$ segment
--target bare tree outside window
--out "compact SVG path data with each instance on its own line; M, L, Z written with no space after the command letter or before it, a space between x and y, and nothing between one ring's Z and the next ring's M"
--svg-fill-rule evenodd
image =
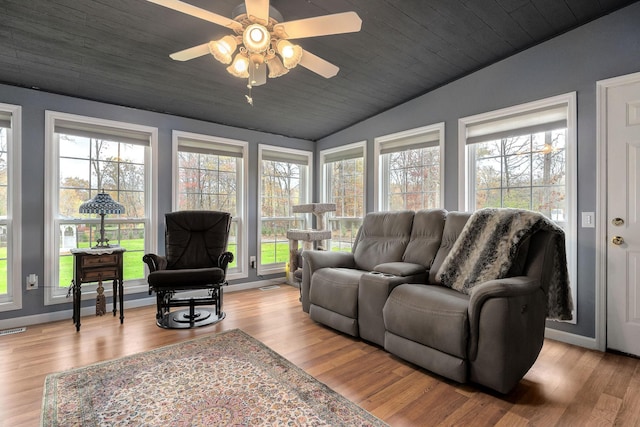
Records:
M302 175L306 173L306 166L291 162L267 160L262 160L261 195L261 214L262 218L261 231L261 265L285 263L289 260L288 242L286 235L287 229L304 227L304 221L293 214L292 206L307 202L301 199L301 183Z
M350 251L358 229L362 223L365 211L364 202L364 157L354 158L329 162L325 164L325 173L328 189L328 202L336 204L336 211L328 214L328 223L332 230L331 251Z
M58 221L61 229L67 230L70 225L76 228L75 243L68 238L60 238L59 286L67 286L72 276L72 259L69 249L73 247L89 247L93 245L99 233L99 222L96 215L78 214L80 204L104 190L114 199L125 206L125 213L121 215L110 215L105 218L105 234L112 244L119 244L127 249L124 256L124 272L125 280L144 278L144 267L140 260L144 252L145 190L144 146L96 138L90 138L64 134L59 134L59 162Z
M382 155L387 156L389 179L388 200L388 210L408 210L431 209L441 207L440 196L440 152L439 147L426 147L428 148L409 149Z
M239 192L238 183L241 164L240 159L235 157L206 153L183 151L179 151L178 156L178 210L213 210L227 212L235 219L238 215L238 196ZM235 220L231 225L229 236L228 250L234 254L234 261L229 265L230 269L236 268L238 259L238 224Z
M475 144L475 209L487 207L507 207L533 210L545 214L562 225L565 221L566 201L566 128L550 131L522 135Z

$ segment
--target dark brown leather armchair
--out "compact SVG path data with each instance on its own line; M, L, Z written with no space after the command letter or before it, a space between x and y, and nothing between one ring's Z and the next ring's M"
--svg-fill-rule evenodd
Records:
M149 293L155 292L157 299L157 310L156 319L158 326L165 328L188 328L207 325L220 321L225 317L222 307L222 286L227 284L226 273L228 264L233 261L233 253L226 251L231 220L230 213L212 211L179 211L166 214L165 247L165 256L153 254L144 254L143 259L151 271L147 278L149 285ZM195 291L206 290L207 296L184 296L185 291ZM170 313L171 307L189 307L189 309ZM216 306L213 311L195 307L203 305Z

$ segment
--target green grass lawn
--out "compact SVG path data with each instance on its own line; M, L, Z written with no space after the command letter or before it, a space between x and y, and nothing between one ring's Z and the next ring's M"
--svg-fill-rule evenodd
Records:
M140 279L144 278L145 266L142 260L144 253L144 239L132 239L130 240L122 240L120 243L122 247L126 248L124 255L124 280ZM263 243L261 249L261 260L263 265L278 263L285 263L289 261L289 247L288 242L279 242L275 243ZM61 255L59 261L59 286L66 287L70 285L73 278L73 255L69 254ZM6 248L0 248L0 294L7 294L7 284L6 280L7 274ZM227 249L233 253L236 254L236 245L231 244ZM237 266L237 261L235 258L228 268L233 268ZM83 243L79 247L89 247L89 243Z
M278 263L285 263L289 261L289 246L288 242L279 242L275 243L263 243L261 246L261 263L262 265Z
M130 240L122 240L120 244L125 248L123 269L124 276L124 280L140 279L144 278L144 271L145 264L141 261L144 254L144 239L132 239ZM59 264L59 286L66 287L70 285L73 278L73 255L69 253L60 257ZM7 271L6 248L0 248L0 294L7 294ZM229 245L228 250L235 254L236 249L236 245ZM237 264L235 259L227 268L234 268ZM81 243L79 247L89 247L89 242ZM22 278L15 279L22 281ZM39 282L42 284L42 277Z

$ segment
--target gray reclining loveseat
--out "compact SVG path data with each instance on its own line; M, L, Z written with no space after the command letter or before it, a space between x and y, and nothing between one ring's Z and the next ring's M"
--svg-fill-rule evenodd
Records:
M301 297L303 310L314 320L345 333L383 346L389 352L438 374L462 383L472 381L503 393L510 391L535 362L543 343L546 318L569 319L572 309L569 293L563 232L543 217L528 212L504 209L485 210L471 221L472 214L437 210L381 212L367 214L357 235L351 253L315 251L305 251ZM477 263L477 253L484 257L493 250L498 258L479 263L485 269L502 269L495 279L483 281L468 283L467 266L477 277L478 265L468 266L464 261ZM510 233L514 242L507 257L490 246L505 243L504 233ZM554 307L549 314L549 300Z

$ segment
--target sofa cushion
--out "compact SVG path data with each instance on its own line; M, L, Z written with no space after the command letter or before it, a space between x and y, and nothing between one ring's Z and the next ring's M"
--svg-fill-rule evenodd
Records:
M436 284L441 284L441 280L437 276L438 271L447 255L450 251L471 215L469 212L449 212L447 215L440 245L430 269L429 278L429 283Z
M384 322L387 331L423 345L460 358L466 358L469 338L468 306L469 302L469 296L441 286L414 284L403 284L393 289L383 309Z
M410 240L405 250L403 257L403 261L410 263L420 264L429 269L440 246L447 213L445 209L424 209L416 212L414 216Z
M310 294L309 298L312 305L316 305L348 317L355 319L357 318L358 296L358 287L361 276L367 272L365 271L347 268L322 268L315 272L311 280Z
M411 235L414 211L397 211L395 212L376 212L367 214L358 233L353 252L357 268L363 270L372 271L376 265L389 262L397 262L401 261Z

